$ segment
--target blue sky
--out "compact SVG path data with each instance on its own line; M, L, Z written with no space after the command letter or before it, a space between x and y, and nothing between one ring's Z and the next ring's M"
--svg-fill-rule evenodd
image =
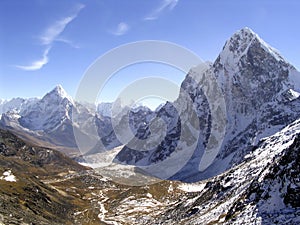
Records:
M253 30L268 43L280 51L285 58L297 68L300 69L299 44L300 36L299 21L300 1L263 1L238 1L230 0L226 1L216 0L205 1L193 0L103 0L48 0L0 0L0 98L7 99L18 96L25 97L41 97L56 85L61 84L70 95L74 96L79 83L89 65L106 52L120 45L135 41L148 40L160 40L173 42L189 49L196 53L204 60L214 61L221 50L225 42L235 31L247 26ZM120 89L141 76L153 75L162 76L180 84L184 77L182 72L160 66L147 65L128 68L116 75L106 89L103 90L101 101L112 101Z

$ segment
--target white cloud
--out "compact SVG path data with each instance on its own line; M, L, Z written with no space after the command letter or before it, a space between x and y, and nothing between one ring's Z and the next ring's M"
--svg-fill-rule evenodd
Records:
M60 20L58 21L47 29L41 37L40 37L42 44L47 45L52 43L63 31L67 25L67 24L71 22L75 17L67 17Z
M15 67L22 70L29 71L33 71L41 69L44 65L46 65L49 61L48 55L51 48L51 46L54 41L58 41L66 43L75 48L78 48L78 46L74 45L73 42L67 39L60 37L61 33L65 30L66 26L76 18L81 10L85 7L83 4L79 4L74 8L74 13L70 16L64 18L55 22L55 23L48 27L40 37L41 42L42 44L47 46L47 47L43 53L42 58L38 60L34 61L29 65L24 66L20 65L16 65Z
M20 69L22 70L29 71L33 71L41 69L43 66L47 64L49 60L48 56L49 50L50 52L51 47L47 47L49 48L46 48L41 59L33 62L29 65L25 66L20 65L16 65L15 67Z
M124 22L120 22L115 30L111 32L113 34L119 36L124 35L129 29L130 28L128 24Z
M76 7L75 12L73 15L69 16L57 21L46 29L42 35L40 37L42 44L47 45L51 44L52 42L56 40L59 36L65 29L67 25L77 17L79 13L85 6L81 4Z
M174 9L177 4L179 0L162 0L161 4L147 16L143 19L146 20L154 20L158 19L158 18L165 10L169 10L170 11Z
M60 38L56 38L55 41L61 42L65 43L74 48L80 48L78 45L74 44L74 42L65 38L59 37Z

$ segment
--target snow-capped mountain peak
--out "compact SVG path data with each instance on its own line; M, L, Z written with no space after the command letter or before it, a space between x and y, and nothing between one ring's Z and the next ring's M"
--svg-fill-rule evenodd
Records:
M67 97L68 96L66 92L60 84L59 84L52 90L56 92L61 96L64 97Z
M71 96L68 95L66 91L65 91L61 85L57 85L54 89L47 93L42 99L42 101L51 102L55 102L53 101L60 102L65 99L69 100L67 101L74 105L74 102Z
M255 103L259 102L264 103L273 100L277 94L285 91L291 89L298 91L296 83L298 74L292 66L280 56L278 52L264 41L255 33L250 28L243 28L235 33L234 35L227 40L220 54L214 63L212 67L224 92L230 93L230 96L226 94L230 102L234 97L243 98L242 103ZM259 108L256 106L255 110Z
M286 63L282 56L278 52L277 50L272 47L263 40L254 32L250 28L246 27L240 30L239 30L233 34L233 36L228 39L225 44L222 51L219 56L219 62L224 65L233 70L234 70L242 57L249 55L249 49L254 48L259 49L257 48L263 49L264 53L273 57L277 61L281 61Z

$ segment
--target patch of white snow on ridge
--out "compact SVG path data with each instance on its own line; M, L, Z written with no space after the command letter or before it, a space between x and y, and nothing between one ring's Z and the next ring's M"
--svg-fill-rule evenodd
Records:
M4 180L10 182L15 182L17 181L15 175L12 174L11 170L10 170L3 172L3 176L0 177L0 180Z
M300 95L300 93L297 92L291 89L290 88L290 92L294 98L298 98Z
M201 183L199 184L181 184L177 187L180 189L186 192L201 192L204 188L206 184L207 183Z

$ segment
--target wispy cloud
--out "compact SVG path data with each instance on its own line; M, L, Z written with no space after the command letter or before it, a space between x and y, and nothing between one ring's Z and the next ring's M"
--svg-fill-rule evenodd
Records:
M120 22L115 30L111 31L111 33L117 36L119 36L123 35L128 32L128 31L130 28L128 24L124 22Z
M66 26L76 18L81 10L86 6L82 4L78 4L74 9L74 11L72 15L63 18L57 21L48 27L39 38L41 42L41 44L47 46L43 53L42 58L39 60L34 61L29 65L26 66L18 65L15 66L16 68L27 71L33 71L41 69L41 68L49 62L49 58L48 55L51 48L52 44L54 41L58 41L66 43L73 47L78 48L73 42L67 39L60 37L61 33L65 30Z
M154 20L158 19L161 14L165 11L168 10L170 11L174 9L177 4L179 0L162 0L161 4L147 16L143 19L146 20Z
M59 35L65 30L66 26L76 18L81 10L85 7L83 4L81 4L76 6L75 11L72 15L61 19L57 21L46 29L42 35L40 37L42 44L47 45L51 44L53 41L58 40Z
M42 58L33 62L29 65L25 66L20 65L16 65L15 67L22 70L29 71L33 71L41 69L43 66L47 64L49 60L48 55L49 52L51 48L51 46L47 47L43 53L43 54Z
M65 43L74 48L80 48L80 46L76 44L72 41L68 39L61 37L57 38L54 40L56 41Z

